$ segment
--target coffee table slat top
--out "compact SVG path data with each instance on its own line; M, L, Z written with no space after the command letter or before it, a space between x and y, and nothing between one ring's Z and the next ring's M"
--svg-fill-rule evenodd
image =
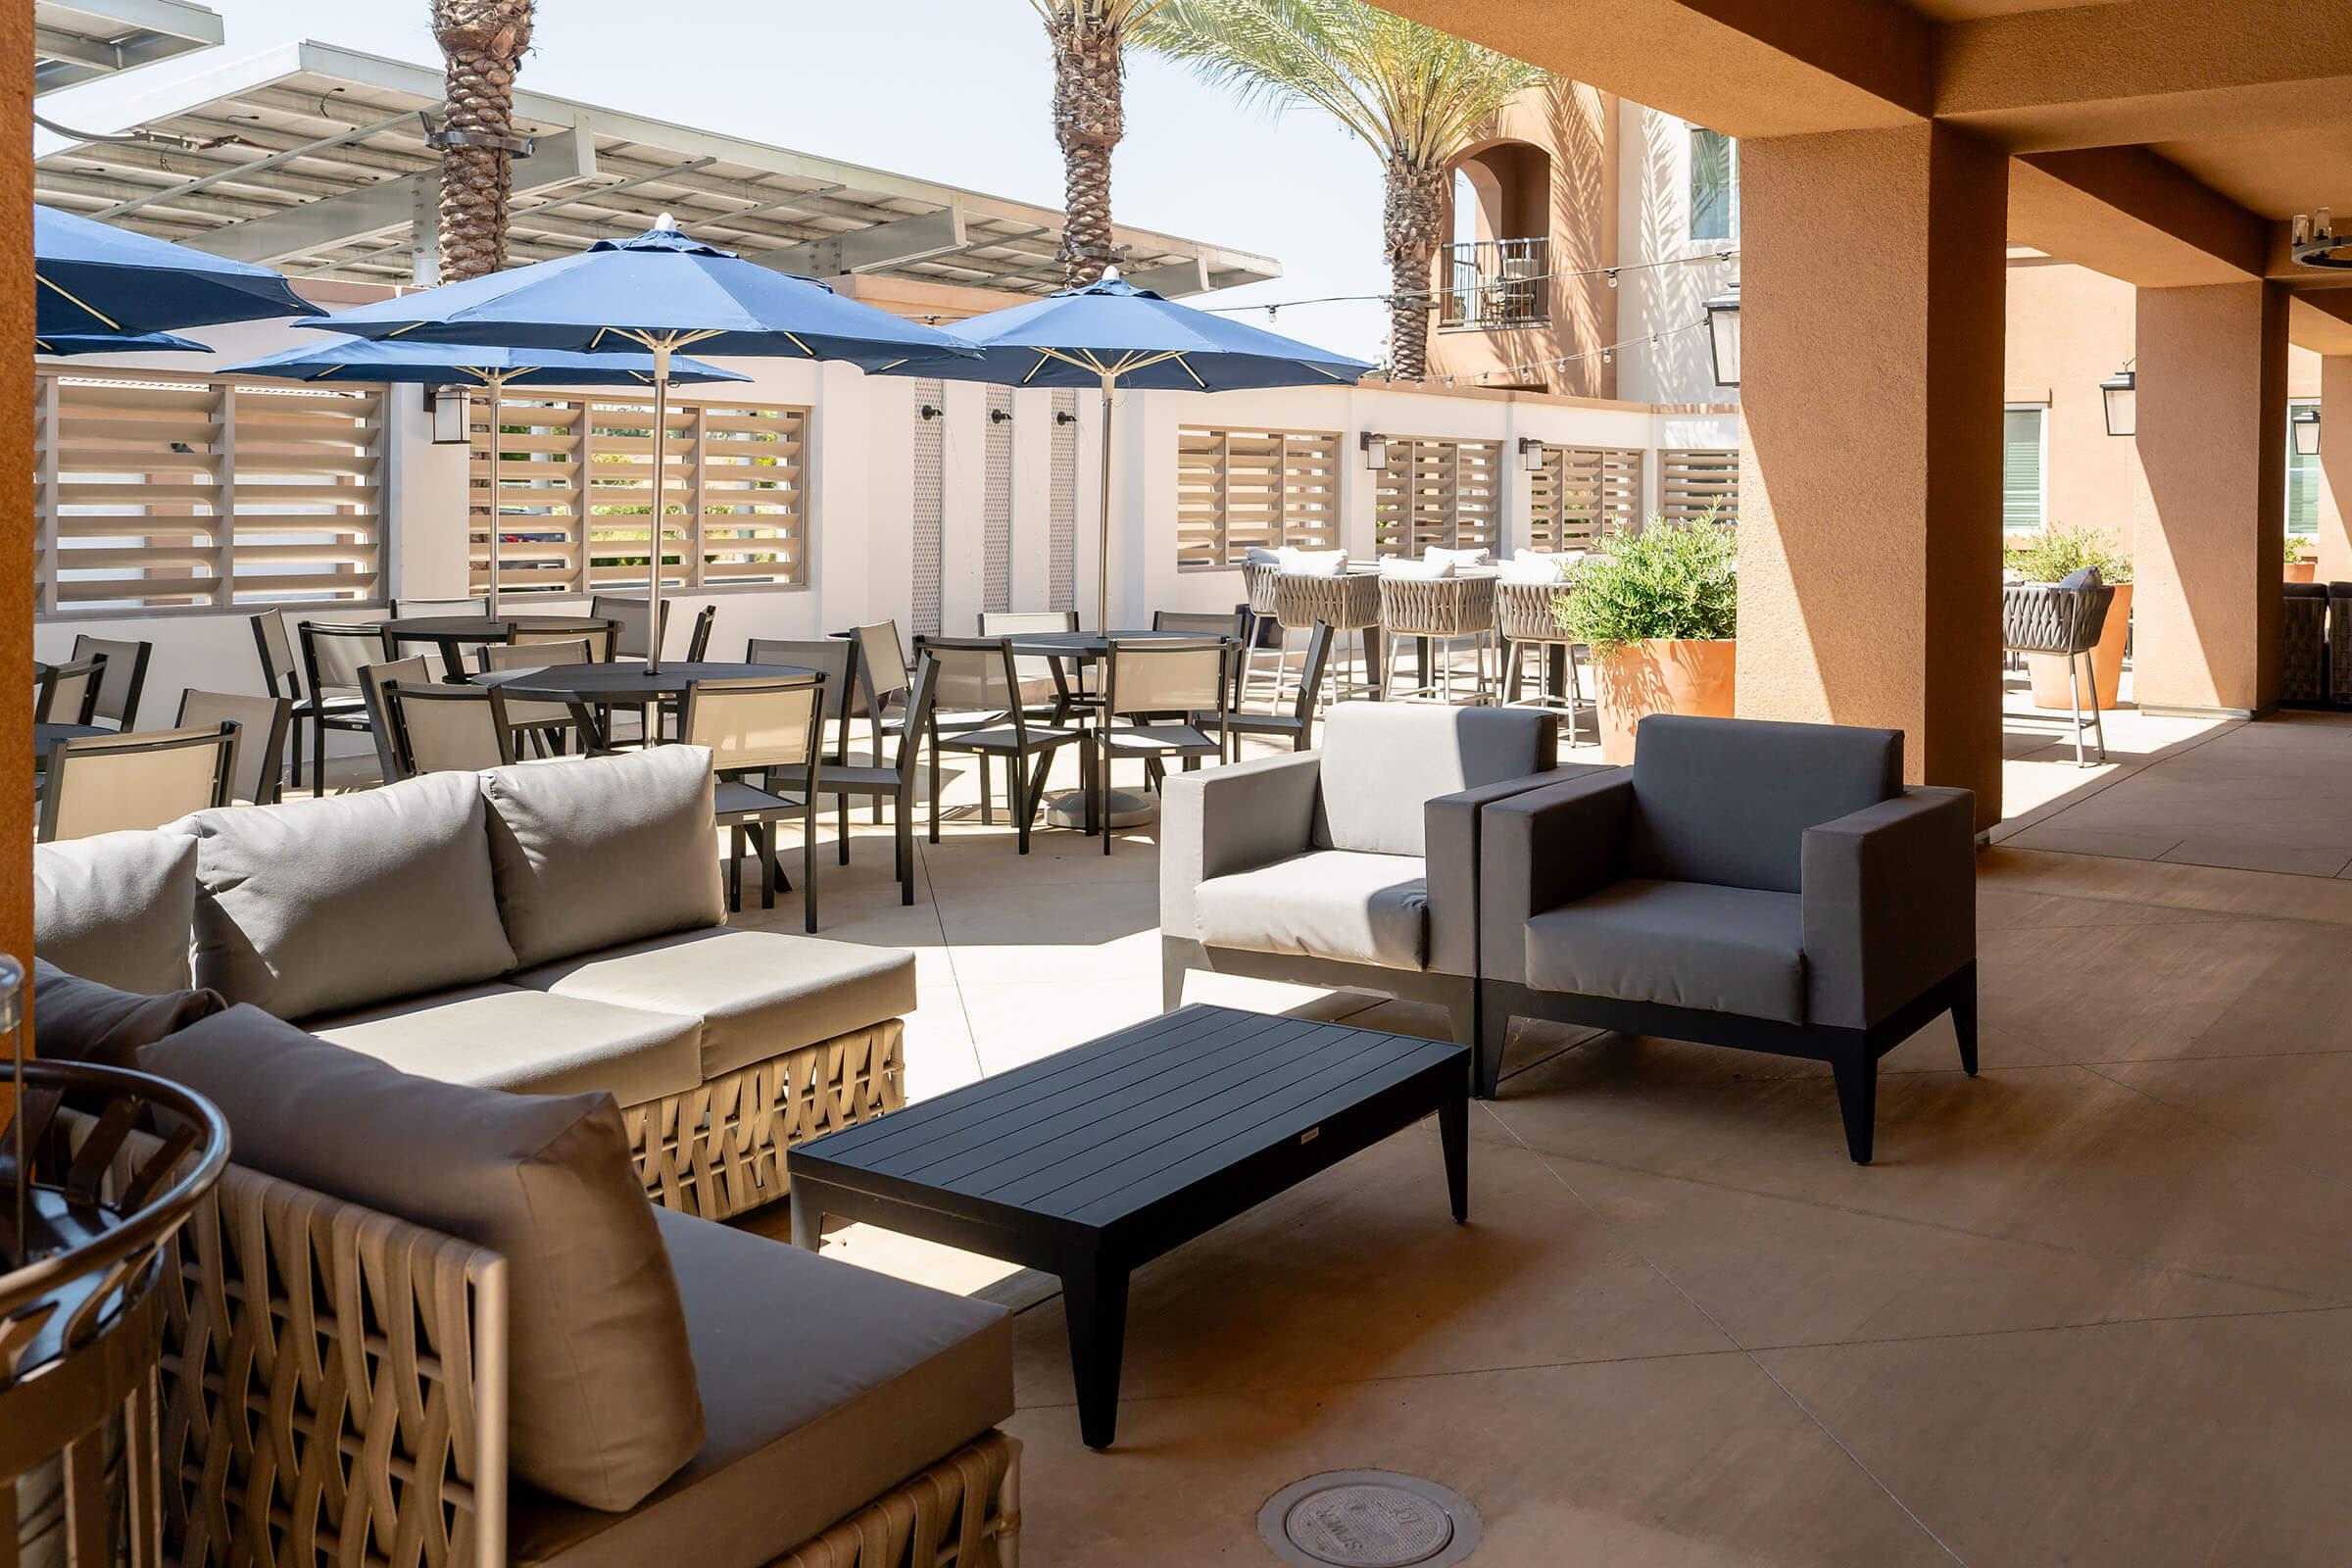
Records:
M1328 1117L1430 1070L1461 1063L1460 1046L1319 1022L1195 1005L939 1098L798 1146L789 1156L794 1169L824 1180L833 1166L850 1179L959 1198L978 1205L1104 1228L1229 1168L1255 1152L1295 1143Z

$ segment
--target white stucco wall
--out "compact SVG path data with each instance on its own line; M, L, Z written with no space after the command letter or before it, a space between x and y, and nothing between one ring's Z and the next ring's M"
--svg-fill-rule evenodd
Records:
M1736 390L1715 383L1706 331L1676 331L1704 318L1703 300L1726 289L1737 276L1737 265L1702 261L1686 266L1656 267L1643 264L1712 256L1736 246L1736 241L1690 239L1690 132L1686 122L1630 100L1619 101L1619 237L1621 265L1641 269L1619 274L1618 340L1630 345L1619 357L1618 395L1627 400L1667 405L1720 404L1736 401ZM1649 334L1665 334L1654 347L1643 341Z

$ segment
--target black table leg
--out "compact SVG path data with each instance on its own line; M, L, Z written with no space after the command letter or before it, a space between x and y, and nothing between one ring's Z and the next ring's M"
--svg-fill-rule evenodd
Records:
M1092 1449L1104 1449L1111 1445L1115 1430L1128 1289L1128 1272L1091 1254L1075 1260L1060 1273L1083 1443Z
M1457 1223L1467 1221L1468 1083L1466 1076L1460 1094L1448 1096L1438 1107L1438 1118L1451 1212Z

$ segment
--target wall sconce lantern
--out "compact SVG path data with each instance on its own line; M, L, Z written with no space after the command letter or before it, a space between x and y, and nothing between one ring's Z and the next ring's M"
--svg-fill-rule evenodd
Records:
M2110 436L2129 437L2136 435L2135 400L2136 380L2135 369L2129 364L2114 375L2102 381L2100 387L2103 396L2106 427Z
M1542 439L1534 437L1522 437L1519 442L1519 451L1523 467L1527 472L1536 473L1543 472L1546 466L1547 455L1546 445Z
M2300 456L2317 456L2321 449L2321 411L2318 406L2305 404L2294 408L2290 413L2290 426L2294 452Z
M1740 292L1736 286L1727 293L1709 298L1704 303L1710 339L1714 377L1717 384L1736 387L1740 384Z
M1010 411L999 408L990 410L989 415L990 421L994 424L1003 424L1011 422L1014 416Z
M1388 466L1388 441L1385 436L1371 431L1363 431L1359 437L1359 445L1363 455L1365 468L1374 471L1384 470Z
M431 426L431 443L437 445L466 445L470 441L468 395L463 388L452 387L444 388L427 387L423 393L424 405Z

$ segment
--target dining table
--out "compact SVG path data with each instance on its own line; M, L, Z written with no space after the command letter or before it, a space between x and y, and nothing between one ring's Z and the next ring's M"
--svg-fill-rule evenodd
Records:
M117 735L118 731L110 727L73 723L43 721L33 724L33 760L36 772L43 769L50 750L57 744L66 741Z
M574 634L585 639L612 632L617 623L606 617L542 613L497 615L449 615L391 616L368 623L395 645L421 643L433 645L440 651L448 677L455 682L466 679L461 653L465 647L507 644L519 632L557 636Z
M476 685L499 688L512 698L566 704L593 749L606 748L612 740L598 712L626 709L648 713L663 701L683 699L689 687L700 681L807 677L822 682L825 672L810 666L776 663L664 661L658 671L637 660L570 663L475 673L468 678Z

